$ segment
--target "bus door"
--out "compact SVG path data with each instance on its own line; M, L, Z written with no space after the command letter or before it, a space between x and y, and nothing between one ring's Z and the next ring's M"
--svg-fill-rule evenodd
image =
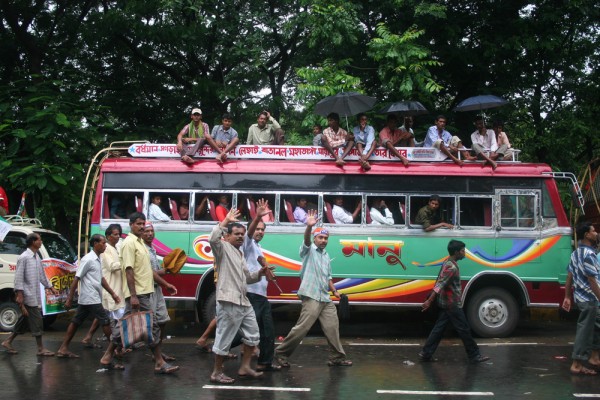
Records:
M541 240L542 224L540 209L541 190L528 189L497 189L495 193L495 213L494 211L496 234L495 247L496 251L495 258L498 267L512 268L524 263L528 264L541 262L542 246Z

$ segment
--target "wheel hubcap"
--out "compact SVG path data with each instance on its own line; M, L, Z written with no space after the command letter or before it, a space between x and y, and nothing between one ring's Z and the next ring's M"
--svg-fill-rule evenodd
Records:
M479 309L479 317L482 323L490 327L496 327L504 323L507 319L508 314L507 311L507 307L505 303L497 299L489 299L482 304Z

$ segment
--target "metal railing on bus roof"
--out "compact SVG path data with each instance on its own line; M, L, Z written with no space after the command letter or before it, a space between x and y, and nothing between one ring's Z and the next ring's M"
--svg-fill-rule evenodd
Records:
M91 212L93 209L93 203L96 185L97 183L100 169L99 167L105 159L109 157L111 152L127 151L130 145L141 143L151 143L146 140L138 140L136 141L119 141L111 142L108 147L98 151L91 161L87 171L84 183L81 200L79 221L78 230L78 244L77 253L78 257L81 257L81 249L82 239L83 239L86 250L88 246L88 241L91 218ZM82 233L83 216L86 197L86 191L88 194L86 213L85 232ZM89 178L94 167L95 171L91 183Z

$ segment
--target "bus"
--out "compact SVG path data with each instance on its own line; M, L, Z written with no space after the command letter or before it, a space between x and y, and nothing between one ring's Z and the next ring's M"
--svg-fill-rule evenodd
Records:
M128 215L135 211L147 212L151 199L159 195L161 208L171 220L154 222L156 237L154 245L160 258L176 248L182 248L187 254L186 263L178 275L167 275L166 279L177 287L179 293L172 300L195 300L201 320L208 321L215 313L215 292L213 258L208 237L217 220L216 209L220 203L240 209L244 222L255 216L255 200L266 199L273 213L266 220L266 233L261 245L269 264L274 265L281 293L275 285L269 285L268 296L272 303L299 303L297 293L301 263L299 252L306 226L295 220L293 211L300 199L319 213L320 223L331 231L327 250L332 260L332 272L336 288L347 295L351 305L419 307L432 289L442 263L447 256L447 244L451 238L466 242L466 258L460 264L465 312L475 333L483 337L506 337L516 328L520 313L526 307L557 307L563 298L566 269L572 248L571 228L560 198L556 178L568 177L579 190L573 175L553 173L549 165L518 162L500 162L496 171L478 162L467 162L462 166L438 159L437 149L401 149L412 162L407 168L393 160L385 149L378 149L370 172L362 171L353 153L343 169L324 159L329 156L316 147L237 146L225 164L217 163L210 148L201 149L195 164L189 166L181 162L174 145L135 143L108 148L100 161L94 161L88 175L87 202L82 201L81 231L85 234L102 233L110 223L119 223L128 231ZM455 227L427 232L414 222L419 209L427 205L431 195L439 195L441 217ZM336 224L331 213L334 202L349 210L360 210L352 224ZM392 224L375 224L369 214L372 206L383 201L391 213Z

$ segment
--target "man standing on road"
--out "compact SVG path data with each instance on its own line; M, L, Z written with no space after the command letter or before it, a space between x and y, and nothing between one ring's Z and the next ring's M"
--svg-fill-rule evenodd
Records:
M578 248L572 253L568 269L568 274L565 286L565 296L562 308L569 312L571 308L571 296L572 292L577 307L580 311L574 343L570 370L572 374L589 375L597 375L597 370L600 366L599 352L600 348L600 328L598 320L598 308L600 296L600 288L598 284L598 275L600 271L600 264L594 250L598 235L593 225L589 222L584 222L577 225L576 234L580 240ZM592 368L587 367L582 364L586 359Z
M246 228L237 221L240 213L237 209L232 209L221 223L215 227L208 238L215 258L214 264L218 266L218 276L216 291L216 313L217 325L215 339L212 350L215 354L215 364L209 380L214 383L227 384L232 384L236 381L223 372L223 362L228 355L232 342L239 331L243 338L243 354L240 367L238 371L238 376L256 378L263 374L252 369L250 365L251 357L260 341L259 329L254 310L246 294L248 283L258 282L266 269L266 267L250 272L248 268L243 254L240 249L243 246ZM224 234L224 240L220 239Z
M45 287L47 292L51 291L54 295L58 295L58 291L52 287L42 267L41 260L38 251L42 245L42 240L39 234L32 233L27 236L25 241L27 248L18 258L15 275L14 288L16 295L16 301L22 313L17 321L13 331L9 336L1 345L6 349L8 354L16 354L19 352L12 347L12 343L17 335L24 333L25 325L27 322L32 335L36 338L38 356L54 356L54 353L44 347L42 342L43 322L41 311L41 300L40 283Z
M105 336L109 342L108 349L100 362L102 366L111 369L124 369L123 365L112 363L113 352L115 347L114 343L110 342L111 334L110 319L102 304L102 291L103 287L109 294L117 305L121 300L108 284L102 273L102 268L100 256L106 249L106 238L98 233L91 237L90 242L92 249L87 255L82 258L70 288L68 297L65 303L65 309L70 309L75 291L79 288L79 294L77 311L69 325L63 341L56 354L57 357L66 358L80 358L76 354L71 352L68 347L78 328L89 316L97 320L102 327Z
M146 221L144 230L142 237L149 253L151 265L153 270L154 281L153 311L160 329L160 335L161 343L164 339L166 334L165 328L166 324L170 320L162 290L163 286L172 295L177 295L177 290L175 286L165 281L162 277L167 271L160 267L160 263L158 259L156 251L153 247L153 241L155 237L154 227L150 221ZM165 361L175 361L175 357L162 353L162 356Z
M463 342L470 362L477 363L488 361L490 357L481 355L477 344L472 337L469 325L462 309L460 273L457 262L465 258L465 243L455 240L451 240L447 248L449 256L444 262L433 290L422 306L422 311L426 311L437 298L437 303L440 310L438 318L422 350L418 355L421 361L425 362L434 361L433 356L442 338L446 326L451 323Z
M300 249L300 256L302 260L302 268L300 273L301 283L297 293L302 302L302 308L298 321L281 344L275 349L275 357L278 364L283 367L290 367L288 359L305 337L318 318L329 345L329 366L351 366L353 362L347 359L339 337L339 323L336 308L330 298L329 291L336 297L340 299L340 294L334 286L331 275L330 257L325 249L328 243L329 233L325 228L317 228L311 233L312 228L318 222L316 210L309 210L303 243ZM313 240L311 244L311 235Z
M276 371L281 369L281 367L273 364L275 333L271 307L267 297L267 291L268 281L265 275L260 280L247 286L247 296L254 310L260 334L259 353L257 364L257 371ZM259 242L263 239L266 226L261 217L271 212L268 208L268 202L261 198L257 203L256 215L249 225L247 233L244 238L244 241L242 249L250 272L260 271L265 265L264 258Z
M124 272L124 294L126 301L125 316L134 311L153 311L154 283L154 275L151 264L149 253L142 238L146 219L143 213L136 212L130 215L130 233L124 241L121 250L121 264ZM179 370L179 366L170 365L163 359L161 349L160 329L156 315L152 312L153 318L152 333L153 343L149 346L153 351L155 363L154 372L158 374L171 374Z
M257 123L250 126L246 144L249 145L272 145L275 139L275 131L281 128L280 124L275 120L268 111L263 111L258 115Z

